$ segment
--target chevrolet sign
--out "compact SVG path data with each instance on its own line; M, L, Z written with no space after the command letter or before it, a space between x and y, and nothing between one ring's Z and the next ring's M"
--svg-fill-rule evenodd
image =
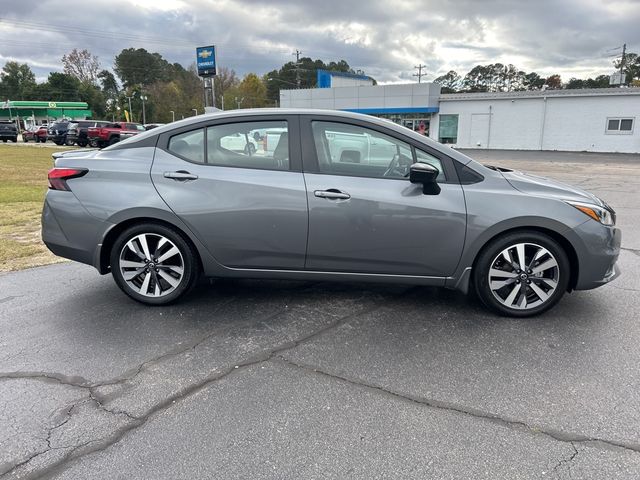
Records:
M196 48L197 57L196 61L198 73L199 76L207 77L216 75L215 46L208 46L204 47L200 47Z

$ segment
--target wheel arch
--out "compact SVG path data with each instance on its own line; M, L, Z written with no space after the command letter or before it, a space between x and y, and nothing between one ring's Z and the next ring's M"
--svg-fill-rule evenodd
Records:
M570 267L570 277L568 287L568 291L572 291L576 286L578 279L580 266L577 252L574 246L566 236L551 228L543 226L517 226L496 233L484 241L481 246L475 253L472 265L472 272L476 267L477 261L484 250L496 239L504 235L520 232L530 231L546 235L556 241L563 249L569 259ZM472 281L473 276L469 275L469 282Z
M115 224L112 228L108 230L103 239L96 266L101 274L109 273L110 269L110 255L113 245L120 234L133 225L144 223L152 223L164 226L176 231L187 242L192 246L197 256L196 260L200 270L203 271L203 262L200 249L195 240L183 229L169 221L155 217L147 216L139 216L129 218Z

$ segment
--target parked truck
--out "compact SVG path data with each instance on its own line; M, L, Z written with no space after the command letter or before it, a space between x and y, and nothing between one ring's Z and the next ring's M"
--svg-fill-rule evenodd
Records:
M90 143L100 148L114 144L129 137L145 131L145 127L137 123L123 122L118 122L114 123L109 123L105 125L87 128L87 136Z

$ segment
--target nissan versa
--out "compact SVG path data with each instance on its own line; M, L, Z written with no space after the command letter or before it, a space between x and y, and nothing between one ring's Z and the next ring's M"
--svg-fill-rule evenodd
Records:
M456 151L391 122L363 115L325 110L264 109L198 116L148 131L101 150L55 153L55 167L49 173L49 190L43 206L42 239L55 254L94 266L101 274L111 272L118 286L133 299L150 304L166 304L184 296L194 285L199 276L392 282L449 287L466 292L473 288L483 303L497 313L520 317L538 314L554 306L566 291L592 289L615 279L621 238L613 210L596 196L557 182L501 168L484 166Z

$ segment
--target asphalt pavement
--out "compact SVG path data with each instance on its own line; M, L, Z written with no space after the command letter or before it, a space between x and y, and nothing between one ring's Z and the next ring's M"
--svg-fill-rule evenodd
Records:
M623 249L619 262L623 275L614 282L597 290L570 293L548 314L524 321L497 317L484 310L476 300L450 290L409 286L234 280L203 282L187 299L176 305L159 308L144 307L124 297L109 276L100 276L91 267L69 263L0 275L0 475L4 478L156 478L452 478L549 478L640 479L640 181L640 156L571 154L471 151L482 161L543 174L581 186L601 196L616 209L623 234Z

